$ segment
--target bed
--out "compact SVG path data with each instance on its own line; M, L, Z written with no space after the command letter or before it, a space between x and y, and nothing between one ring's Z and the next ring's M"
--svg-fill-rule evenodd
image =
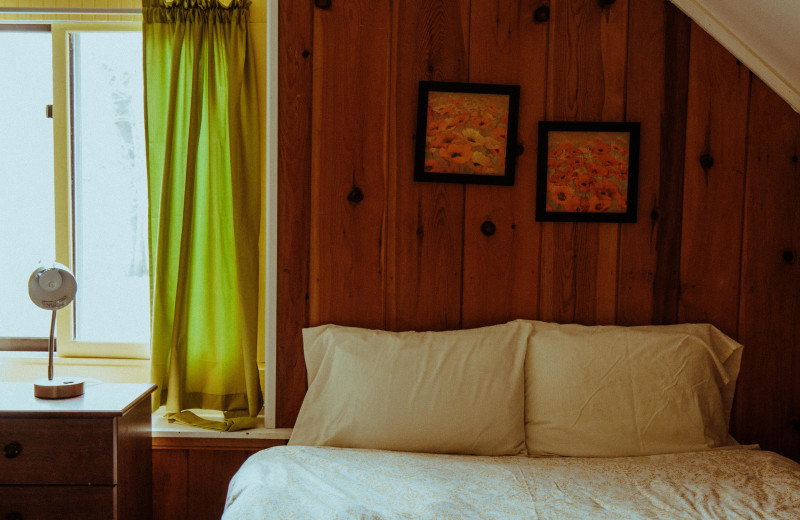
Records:
M303 335L309 387L288 446L273 447L249 457L230 482L223 519L586 519L796 519L800 518L800 465L778 454L739 444L727 433L742 346L707 324L636 327L563 325L536 321L518 320L504 324L461 331L421 332L390 332L329 325L304 329Z

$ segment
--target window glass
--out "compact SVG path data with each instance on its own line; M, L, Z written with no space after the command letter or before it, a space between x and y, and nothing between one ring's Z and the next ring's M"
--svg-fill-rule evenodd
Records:
M0 157L0 274L0 350L40 347L21 338L44 338L49 334L50 314L36 307L27 296L27 280L38 264L49 264L57 258L73 267L79 288L73 305L58 314L73 318L59 321L59 338L88 344L117 343L144 345L149 344L149 284L147 254L147 193L143 109L142 46L140 30L60 29L51 35L50 26L21 26L0 26ZM70 142L68 146L54 146L54 119L47 117L46 106L55 104L56 143ZM68 62L66 72L57 64Z
M55 258L53 159L53 131L52 120L46 116L46 106L53 103L52 52L50 31L14 31L2 30L0 34L0 131L0 242L0 337L48 337L51 314L33 305L28 295L27 284L30 275L39 264L52 262Z
M75 302L75 341L149 343L149 288L147 246L147 190L143 112L142 37L140 32L78 32L70 36L73 193L73 238L75 274L80 287Z

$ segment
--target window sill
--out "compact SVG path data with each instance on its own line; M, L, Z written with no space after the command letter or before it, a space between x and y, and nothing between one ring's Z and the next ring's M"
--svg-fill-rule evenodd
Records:
M199 449L256 450L286 443L292 432L291 428L277 429L262 427L236 432L221 432L176 424L172 424L163 418L164 412L162 408L153 414L152 423L153 449ZM54 359L54 370L56 375L121 383L133 383L150 382L150 361L138 359L56 357ZM0 351L0 382L31 382L47 376L48 353L42 352L17 351ZM263 377L263 367L259 368Z
M124 383L149 382L150 361L141 359L61 357L56 355L54 359L54 371L56 375L76 377L112 382ZM0 356L0 381L11 382L22 382L33 381L47 375L48 354L44 352L16 351L1 351Z
M152 449L214 449L237 450L258 450L278 445L286 444L292 432L292 428L272 428L260 427L233 432L226 432L210 430L169 422L164 416L164 408L159 408L152 416ZM263 426L263 417L259 416L260 422ZM209 415L200 412L201 416ZM216 418L210 416L206 418Z

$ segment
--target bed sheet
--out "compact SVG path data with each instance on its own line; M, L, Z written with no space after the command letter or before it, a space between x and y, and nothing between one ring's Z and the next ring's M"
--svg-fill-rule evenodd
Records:
M335 520L443 519L599 519L783 519L800 520L800 465L772 452L743 448L724 448L700 452L621 458L530 458L522 456L490 457L406 453L372 450L283 446L261 451L247 460L230 482L223 520L272 519Z

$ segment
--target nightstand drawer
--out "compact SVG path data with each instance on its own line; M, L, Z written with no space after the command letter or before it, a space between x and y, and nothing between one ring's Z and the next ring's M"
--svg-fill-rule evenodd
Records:
M114 418L81 419L59 418L24 419L20 418L5 418L0 421L0 484L71 484L82 485L93 484L112 485L116 483Z
M10 518L52 520L60 519L67 520L107 520L115 518L114 508L116 488L111 486L69 486L49 487L27 486L0 486L0 519Z

